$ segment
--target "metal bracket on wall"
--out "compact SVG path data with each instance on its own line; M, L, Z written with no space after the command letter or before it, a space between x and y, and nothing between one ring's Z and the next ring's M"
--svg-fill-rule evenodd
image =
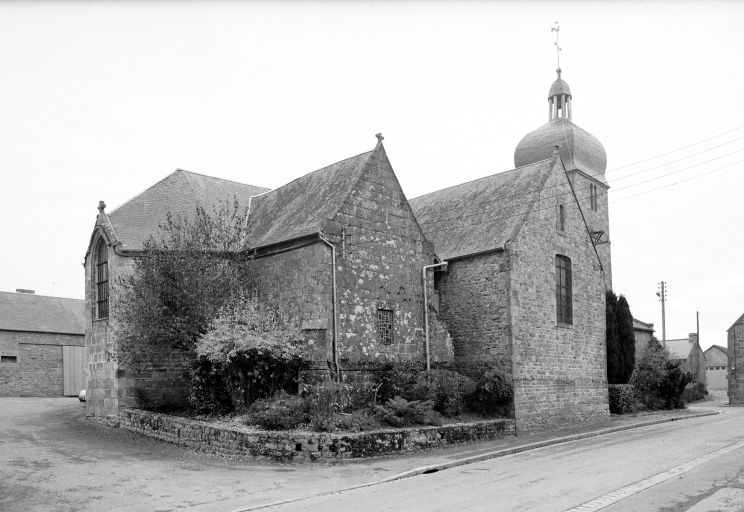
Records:
M608 240L602 240L603 235L604 237L605 232L603 231L592 231L591 234L594 245L608 244L611 242Z

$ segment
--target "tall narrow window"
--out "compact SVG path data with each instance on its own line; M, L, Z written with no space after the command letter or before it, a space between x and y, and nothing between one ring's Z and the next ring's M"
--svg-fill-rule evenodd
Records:
M571 260L567 257L556 254L556 270L555 274L556 280L556 304L557 322L560 324L572 324L572 283Z
M598 207L598 189L596 185L592 184L590 186L590 202L591 208L593 211L597 211Z
M94 281L95 285L96 319L101 319L108 318L109 314L109 296L108 281L109 277L108 266L108 254L107 247L103 239L100 239L97 246L95 256L95 272Z
M559 209L558 227L560 231L565 231L566 226L565 211L564 206L560 204Z
M393 311L385 309L377 309L377 324L378 336L380 343L387 344L392 344L393 340Z

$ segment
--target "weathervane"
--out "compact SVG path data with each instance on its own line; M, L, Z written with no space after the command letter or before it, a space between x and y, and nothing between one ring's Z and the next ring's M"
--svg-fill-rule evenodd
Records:
M551 29L551 32L556 32L556 42L554 43L557 49L558 72L560 78L560 53L561 49L559 45L559 33L560 27L557 21L555 22L556 26Z

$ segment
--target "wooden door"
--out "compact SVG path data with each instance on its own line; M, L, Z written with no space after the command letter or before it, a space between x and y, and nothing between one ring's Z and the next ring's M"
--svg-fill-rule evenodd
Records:
M87 384L85 378L85 347L79 346L62 346L63 354L63 394L66 396L77 396L81 390L85 389Z

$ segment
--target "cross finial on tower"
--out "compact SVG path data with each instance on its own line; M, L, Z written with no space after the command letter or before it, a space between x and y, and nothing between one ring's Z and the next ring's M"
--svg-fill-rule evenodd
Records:
M560 29L559 22L556 21L555 24L556 26L551 29L551 32L556 32L556 40L554 44L556 46L557 50L557 54L558 68L557 70L558 74L558 78L560 78L560 53L561 49L559 45L559 31Z
M381 143L384 138L382 134L380 133L379 133L375 135L378 140L379 143Z
M106 207L106 205L104 201L99 201L98 209L100 214L104 213L104 211Z

